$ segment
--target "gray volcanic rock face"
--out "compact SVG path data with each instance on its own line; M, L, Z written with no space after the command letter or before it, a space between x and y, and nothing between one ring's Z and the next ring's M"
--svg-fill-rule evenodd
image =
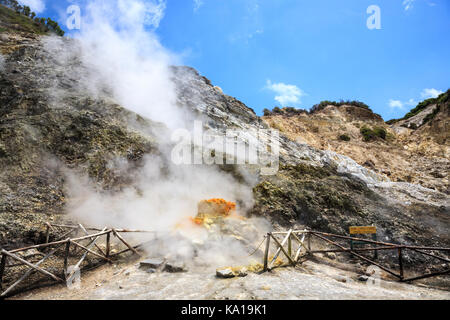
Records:
M253 111L238 100L222 93L221 89L213 86L210 80L200 75L195 69L188 67L172 67L173 75L173 81L175 82L180 105L193 110L200 119L207 117L212 120L208 123L212 126L226 128L239 128L243 129L253 127L267 128L267 126L263 125L261 120Z
M143 157L147 154L160 154L161 148L170 148L170 143L161 138L168 130L164 126L121 107L111 96L108 87L98 91L94 96L86 84L81 82L88 70L78 59L61 59L61 53L80 50L74 40L61 40L60 51L50 53L40 38L32 39L26 38L20 47L5 56L4 66L0 73L0 245L17 246L26 242L42 241L44 221L63 218L66 200L64 171L68 168L85 173L96 182L99 190L119 190L124 186L133 184L133 174L119 172L110 166L111 160L121 157L138 173ZM253 188L255 204L250 211L251 215L267 217L275 226L287 228L301 226L344 234L350 225L376 224L384 240L431 245L450 245L448 229L450 225L448 198L441 193L410 184L394 183L359 165L351 159L331 152L317 150L305 144L300 144L280 135L278 139L280 146L280 170L273 176L262 176L251 166L219 166ZM178 106L185 111L186 119L202 121L204 128L220 132L226 129L253 130L268 129L266 124L249 108L235 98L225 95L207 79L199 75L194 69L186 67L172 67L172 77L178 97ZM0 47L7 51L9 40L3 41ZM14 36L14 47L20 42L19 36ZM264 152L262 143L258 148Z

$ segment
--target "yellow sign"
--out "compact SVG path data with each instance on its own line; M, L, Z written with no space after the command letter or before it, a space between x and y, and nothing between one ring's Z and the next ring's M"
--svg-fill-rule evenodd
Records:
M350 234L376 234L377 232L377 228L374 226L354 226L349 228Z

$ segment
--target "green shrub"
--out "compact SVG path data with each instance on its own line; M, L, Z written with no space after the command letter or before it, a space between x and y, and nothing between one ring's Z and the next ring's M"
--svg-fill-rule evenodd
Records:
M350 141L351 139L347 134L343 134L339 136L339 140L344 141Z
M272 111L265 109L263 110L264 116L270 116L275 114L278 115L293 116L301 114L308 113L309 112L303 109L297 109L293 107L286 107L282 108L278 107L274 107Z
M364 127L360 129L360 133L362 134L364 141L369 141L375 138L375 136L373 130L369 128L364 126Z
M387 131L384 128L380 127L376 127L373 129L372 129L365 126L364 127L360 129L360 131L363 137L364 141L368 142L369 141L377 139L375 138L380 138L384 140L385 140L387 135Z
M344 105L348 105L357 107L365 109L372 111L368 105L362 102L358 101L354 101L346 100L348 101L341 100L340 102L332 101L325 100L315 105L310 109L310 113L314 113L324 109L326 107L330 105L338 107L340 107Z
M409 129L416 130L418 127L416 123L412 123L409 125Z
M282 112L280 108L279 107L275 107L274 109L273 107L272 113L279 114L283 113Z
M391 125L401 120L398 119L392 119L388 121L386 121L386 124Z
M282 109L284 110L283 111L287 112L288 113L296 113L296 110L298 110L292 107L286 107Z
M376 127L373 129L375 136L376 136L384 140L386 139L387 132L384 128L380 127Z

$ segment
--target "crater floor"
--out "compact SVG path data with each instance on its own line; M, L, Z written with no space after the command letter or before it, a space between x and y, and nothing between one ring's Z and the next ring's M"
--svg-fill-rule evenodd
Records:
M123 300L163 300L167 299L182 300L226 299L239 300L257 299L310 300L324 299L331 300L364 299L378 300L391 299L397 300L410 299L417 300L428 299L433 300L450 299L450 291L439 290L421 286L382 280L361 282L357 273L341 270L329 265L311 261L307 261L296 268L280 268L261 275L251 274L244 278L224 279L215 278L214 268L208 267L197 267L185 273L149 273L139 268L139 263L134 262L126 264L110 266L104 266L94 271L83 273L80 289L69 289L62 285L33 291L14 297L14 299L35 300Z

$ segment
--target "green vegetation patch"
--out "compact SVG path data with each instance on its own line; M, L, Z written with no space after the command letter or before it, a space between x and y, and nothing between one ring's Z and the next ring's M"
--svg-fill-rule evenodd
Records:
M264 116L279 115L292 116L302 114L306 114L309 112L306 110L302 109L298 109L291 107L287 107L281 108L277 106L278 107L274 107L272 111L266 108L263 111Z
M350 136L347 135L347 134L343 134L339 136L339 140L343 141L347 141L347 142L351 140Z
M364 141L368 142L380 138L384 140L386 140L387 134L387 130L381 127L376 127L372 129L368 127L365 126L360 129L360 133L362 134Z
M339 107L346 105L362 108L367 110L372 111L370 107L366 104L362 102L353 100L353 101L348 100L346 101L342 100L339 102L333 101L329 101L325 100L313 106L309 112L314 113L324 109L325 108L330 105L334 106Z
M339 107L346 105L351 106L362 108L373 112L370 107L366 104L362 102L358 101L354 101L346 100L348 101L341 100L340 102L332 101L327 101L327 100L315 105L308 111L303 109L299 109L291 107L287 107L281 108L277 106L270 110L266 108L263 111L264 116L281 115L292 116L302 114L315 113L321 110L330 105L334 106Z
M45 18L37 17L35 13L31 11L30 7L26 6L22 6L15 0L0 0L0 20L3 25L0 31L4 32L10 29L18 29L21 31L30 33L41 34L52 32L60 36L64 36L65 32L60 27L56 21L54 21L50 18Z

